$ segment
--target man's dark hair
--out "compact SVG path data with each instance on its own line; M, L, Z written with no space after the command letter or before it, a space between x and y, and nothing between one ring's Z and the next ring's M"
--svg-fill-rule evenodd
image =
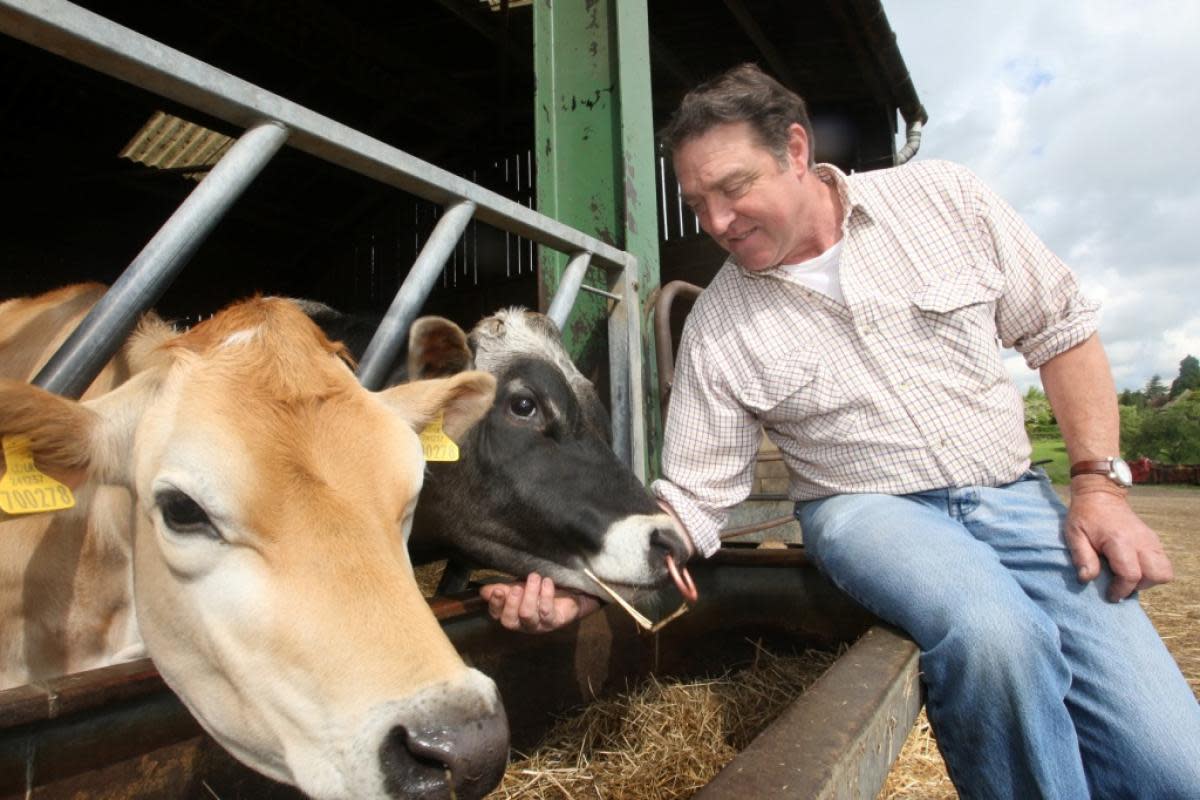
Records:
M659 135L668 156L687 140L702 135L717 125L744 122L749 124L760 144L768 150L782 166L786 167L790 125L797 122L806 130L809 142L809 167L814 164L814 143L812 127L804 100L751 62L735 67L697 86L687 93L667 124Z

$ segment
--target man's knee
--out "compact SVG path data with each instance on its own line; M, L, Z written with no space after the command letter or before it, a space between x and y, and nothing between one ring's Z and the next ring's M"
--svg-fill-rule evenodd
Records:
M1014 609L1006 603L977 598L965 599L962 605L945 609L947 618L929 626L930 630L940 630L944 633L938 641L920 642L931 678L970 679L999 687L1035 681L1048 681L1059 686L1064 694L1070 681L1069 669L1062 653L1062 642L1057 628L1051 620L1027 607Z

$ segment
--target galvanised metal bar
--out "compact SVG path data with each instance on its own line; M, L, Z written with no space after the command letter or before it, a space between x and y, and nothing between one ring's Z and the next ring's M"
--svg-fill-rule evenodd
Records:
M675 280L664 285L655 303L654 314L657 347L656 352L658 372L658 391L659 405L665 421L674 375L674 361L673 342L671 334L671 319L673 304L678 296L693 303L703 291L702 287L680 280Z
M239 138L147 244L34 379L34 384L61 396L80 397L132 331L140 315L152 307L222 217L288 138L288 129L275 122L264 122L252 127Z
M641 316L639 303L626 301L615 304L608 317L608 338L610 365L610 400L612 408L612 429L614 448L617 454L633 471L642 482L646 482L649 474L645 405L642 401L644 384L642 362L644 342L640 326ZM612 288L624 298L636 298L638 289L637 277L638 272L636 263L614 277L618 286ZM618 369L623 362L630 365L628 370Z
M621 297L611 292L584 284L579 287L581 291L599 296L605 297L611 300L620 301Z
M472 201L461 201L445 209L397 293L384 318L379 325L359 364L357 375L362 385L371 390L381 389L410 326L417 316L450 255L470 221L476 207Z
M466 200L476 204L476 219L562 252L591 252L592 263L608 271L610 279L637 269L637 258L613 246L348 127L63 0L0 0L0 32L247 129L267 119L275 120L289 131L288 144L319 158L444 206ZM615 373L641 374L641 345L624 354L615 349L609 356ZM618 318L628 320L626 334L637 329L639 298L636 292L623 294L615 309L632 303L632 313L621 312ZM631 440L623 448L637 464L645 460L644 447ZM628 412L640 416L640 408Z
M591 260L591 254L586 252L574 254L564 271L558 287L546 313L553 320L560 330L564 329L569 314L574 305L587 269Z

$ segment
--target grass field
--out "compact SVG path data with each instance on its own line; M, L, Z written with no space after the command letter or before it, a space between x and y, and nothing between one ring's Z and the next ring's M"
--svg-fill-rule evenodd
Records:
M1041 465L1053 483L1064 485L1069 483L1069 462L1065 446L1061 438L1033 440L1033 451L1031 461L1035 462L1047 460L1052 463Z

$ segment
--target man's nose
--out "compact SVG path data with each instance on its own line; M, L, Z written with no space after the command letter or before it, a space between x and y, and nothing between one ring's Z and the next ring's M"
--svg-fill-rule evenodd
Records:
M728 230L736 216L731 207L725 204L710 204L704 217L701 221L703 227L711 236L721 236Z

